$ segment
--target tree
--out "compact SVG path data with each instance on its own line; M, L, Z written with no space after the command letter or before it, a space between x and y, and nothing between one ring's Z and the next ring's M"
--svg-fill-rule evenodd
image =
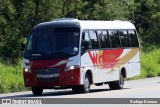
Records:
M135 12L135 24L140 34L141 39L143 42L143 44L150 43L148 44L160 45L160 38L159 34L160 24L159 25L160 19L160 0L0 0L0 56L7 60L13 60L13 61L21 56L21 50L20 46L25 40L30 31L33 27L39 23L53 20L53 19L66 17L67 18L77 18L83 20L130 20L131 12Z
M144 46L148 44L160 45L159 40L160 42L160 35L159 37L160 30L159 32L160 27L160 23L159 25L160 19L159 21L160 15L160 7L159 3L160 5L160 0L135 0L136 5L135 20L136 23L135 23L140 33L140 36L143 42L143 44Z

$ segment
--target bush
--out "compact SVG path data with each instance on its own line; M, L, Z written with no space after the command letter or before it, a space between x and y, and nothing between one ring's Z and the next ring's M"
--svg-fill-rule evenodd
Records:
M22 64L22 60L18 60L14 62L18 62L15 64L11 64L9 61L4 63L4 61L2 64L2 60L0 57L0 93L14 92L28 90L28 88L25 88L24 85L23 81ZM145 51L142 51L141 54L141 75L128 79L127 80L139 79L143 78L147 78L151 77L160 76L160 49L156 48L149 48L150 49L145 49ZM152 51L150 50L152 49Z
M128 80L137 79L146 78L160 76L160 49L159 49L154 46L150 47L149 46L146 50L145 47L141 53L141 75L134 77Z
M22 66L22 61L18 60L18 63L14 65L12 64L5 64L1 62L0 63L0 93L15 92L27 90L28 89L24 87L23 79Z
M160 49L156 49L152 51L151 51L148 53L142 52L142 58L141 56L142 60L142 67L143 69L141 70L145 70L146 74L146 77L150 77L159 76L160 72Z

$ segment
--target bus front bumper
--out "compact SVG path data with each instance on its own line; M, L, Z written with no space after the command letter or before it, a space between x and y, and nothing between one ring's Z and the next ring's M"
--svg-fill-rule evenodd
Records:
M51 87L49 88L56 86L67 86L76 85L80 85L80 68L79 68L72 70L68 71L64 71L60 72L60 74L56 76L55 75L51 75L47 74L39 75L34 72L27 72L23 71L24 81L25 87L45 87L43 88Z

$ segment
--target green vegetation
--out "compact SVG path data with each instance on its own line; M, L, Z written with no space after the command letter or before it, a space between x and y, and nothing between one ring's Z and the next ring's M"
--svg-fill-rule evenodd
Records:
M141 75L128 79L126 80L140 79L144 78L148 78L153 77L160 76L160 49L152 47L152 50L151 51L145 50L144 49L141 53ZM146 48L149 49L149 48L150 47ZM151 50L151 47L150 48Z
M141 69L142 75L141 75L143 78L150 77L160 76L160 49L153 49L152 51L148 52L142 52L142 58L141 56L142 60L142 71Z
M47 21L50 21L57 18L64 18L62 17L71 18L77 18L81 20L126 20L131 21L131 13L134 13L134 23L138 31L141 42L143 48L142 55L142 74L139 76L131 79L143 78L147 77L160 76L160 48L159 50L160 44L160 35L159 37L160 31L160 0L0 0L0 93L5 92L10 92L17 91L26 90L23 85L23 81L22 68L21 61L17 61L17 59L21 59L21 44L26 42L26 38L30 31L36 24Z
M16 65L15 65L0 63L0 68L2 71L0 73L0 93L15 92L20 91L24 91L29 89L27 88L25 88L24 85L23 81L22 66L22 61L20 60L18 60ZM141 75L132 78L126 79L129 80L145 78L160 76L160 49L155 48L151 47L152 51L144 50L141 53L141 62L142 66Z
M0 74L0 93L14 92L27 90L28 89L24 87L23 79L22 68L22 61L17 61L19 62L15 65L0 63L0 71L1 69Z
M25 42L26 38L30 31L36 24L47 21L50 21L57 18L64 18L62 17L71 18L77 18L81 20L126 20L131 21L131 13L135 12L134 17L134 23L137 29L141 39L144 46L147 42L147 44L160 45L160 35L159 37L160 29L159 31L160 25L160 0L0 0L0 56L5 60L9 60L13 62L21 56L21 43Z

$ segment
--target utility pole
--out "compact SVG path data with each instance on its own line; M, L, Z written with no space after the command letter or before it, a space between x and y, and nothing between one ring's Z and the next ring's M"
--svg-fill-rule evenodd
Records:
M58 7L57 8L58 3L58 0L54 0L54 5L55 3L54 10L54 17L57 18L57 11L56 11Z
M135 23L134 18L134 10L132 10L131 15L131 22L134 24Z

